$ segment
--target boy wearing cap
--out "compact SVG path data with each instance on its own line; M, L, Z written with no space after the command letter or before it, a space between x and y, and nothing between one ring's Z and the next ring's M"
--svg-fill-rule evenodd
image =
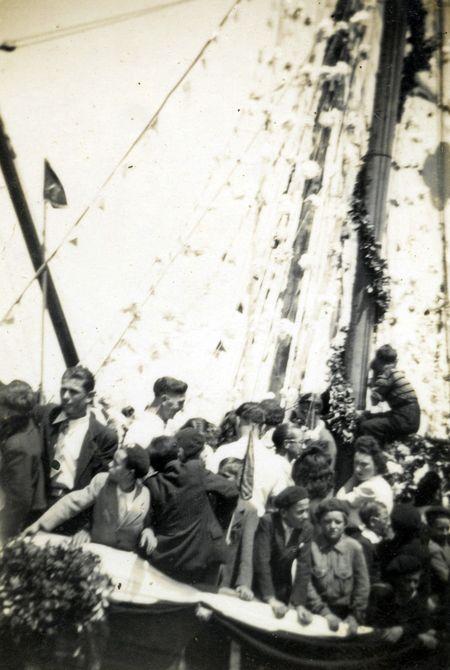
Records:
M378 349L370 366L373 373L371 399L374 406L383 401L387 403L391 409L387 412L371 415L360 423L360 434L371 435L378 439L382 444L403 438L408 435L417 432L420 422L420 409L415 391L403 373L397 369L397 353L394 348L389 345L384 345Z
M358 625L364 621L370 590L369 576L362 548L358 542L344 533L348 519L348 507L346 502L332 498L321 503L317 508L316 515L319 525L319 535L312 543L311 549L312 565L311 571L312 576L308 589L308 605L312 612L326 617L330 630L336 631L343 619L348 625L349 634L355 633Z
M255 538L255 582L261 598L270 605L276 617L279 618L285 615L290 604L296 608L300 623L307 625L312 619L311 614L306 608L307 590L310 577L312 526L309 522L309 500L307 491L303 487L289 486L277 495L274 501L277 511L265 514L260 520Z

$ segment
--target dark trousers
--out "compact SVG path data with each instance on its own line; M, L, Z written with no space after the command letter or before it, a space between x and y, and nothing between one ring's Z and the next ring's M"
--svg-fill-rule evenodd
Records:
M371 435L377 439L382 444L404 438L409 435L417 432L420 424L420 409L418 403L412 403L383 413L377 414L372 417L362 421L360 425L360 435Z

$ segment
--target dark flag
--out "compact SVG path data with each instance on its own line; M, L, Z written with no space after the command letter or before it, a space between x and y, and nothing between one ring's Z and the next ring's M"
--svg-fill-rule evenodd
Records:
M60 208L68 205L64 189L60 181L47 160L45 160L44 169L44 183L43 194L44 200L49 202L53 208Z
M253 427L249 434L247 449L244 461L242 474L240 484L240 498L243 500L248 500L253 496L254 473L254 436L253 431Z

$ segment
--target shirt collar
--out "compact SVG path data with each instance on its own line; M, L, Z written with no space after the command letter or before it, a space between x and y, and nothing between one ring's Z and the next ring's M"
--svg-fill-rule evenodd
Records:
M52 422L52 425L56 425L67 421L77 421L78 419L71 419L68 417L63 409L61 409L57 416L55 418ZM78 418L85 420L89 420L90 418L90 412L87 412L85 416Z
M346 543L345 533L342 536L336 544L331 544L325 539L323 535L321 535L318 542L321 549L335 550L342 555L345 551Z

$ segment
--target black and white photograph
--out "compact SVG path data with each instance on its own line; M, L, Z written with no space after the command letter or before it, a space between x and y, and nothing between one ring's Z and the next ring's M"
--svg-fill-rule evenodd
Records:
M439 0L0 0L0 670L449 670L450 661L450 1Z

